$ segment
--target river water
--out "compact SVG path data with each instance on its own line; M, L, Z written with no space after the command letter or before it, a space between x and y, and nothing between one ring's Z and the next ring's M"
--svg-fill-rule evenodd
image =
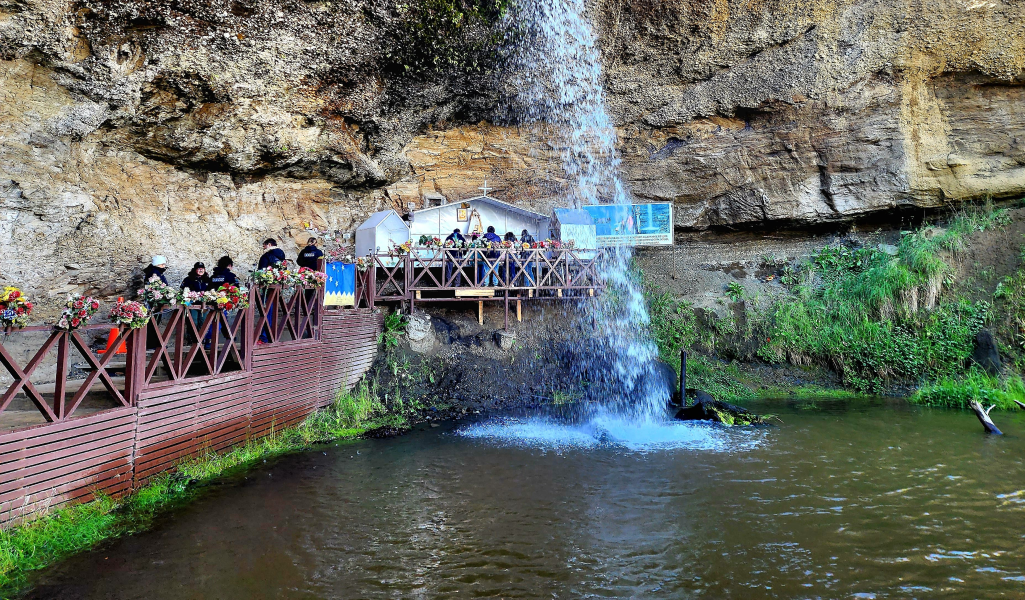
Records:
M971 413L914 408L887 401L778 402L755 406L781 415L782 426L747 430L691 425L674 433L668 443L620 442L629 434L508 421L428 427L397 439L360 441L283 458L210 488L198 501L171 512L151 530L72 559L41 576L29 598L97 599L362 598L676 598L1023 597L1025 586L1025 415L998 414L995 419L1008 435L987 437Z

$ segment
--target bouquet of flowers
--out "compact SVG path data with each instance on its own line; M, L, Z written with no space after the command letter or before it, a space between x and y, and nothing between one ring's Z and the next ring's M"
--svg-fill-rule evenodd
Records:
M76 293L69 295L63 311L55 326L57 329L70 331L87 324L89 320L98 310L100 305L99 302L90 296L84 296L81 294Z
M248 290L244 287L235 286L230 284L226 284L219 287L216 291L210 290L203 292L204 302L226 311L237 309L243 309L249 307L248 298Z
M420 236L417 245L423 247L432 248L430 247L440 246L442 242L440 237L424 234Z
M150 281L146 282L143 288L137 291L139 296L150 307L156 307L167 305L172 307L179 303L181 299L178 290L166 284L158 278L154 277Z
M408 254L411 250L413 246L412 240L408 240L402 244L397 244L393 245L392 252L398 254Z
M364 272L368 270L370 266L371 260L367 257L358 257L355 262L357 270Z
M274 285L280 285L284 287L294 287L298 282L298 276L293 272L288 269L286 263L282 262L253 272L253 279L262 289Z
M353 261L354 253L352 247L342 246L326 250L326 255L328 262L343 262L350 263Z
M297 276L304 287L320 287L324 286L327 280L327 275L328 274L304 267L299 268Z
M28 317L31 313L33 308L33 304L27 301L23 293L17 287L5 287L0 295L0 328L20 328L26 326L28 321Z
M505 248L513 248L514 246L514 242L512 241L503 241L501 245Z
M180 301L182 305L187 306L203 302L204 293L193 291L184 287L180 294Z
M126 301L119 299L110 311L109 318L112 322L121 325L126 325L132 329L138 329L146 326L150 318L148 309L142 304L136 301Z

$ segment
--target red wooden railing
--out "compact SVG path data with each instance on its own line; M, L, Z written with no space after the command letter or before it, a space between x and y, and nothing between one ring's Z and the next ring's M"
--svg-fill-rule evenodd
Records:
M24 366L20 366L0 341L0 361L14 379L0 398L0 413L5 410L21 391L39 411L47 422L64 421L73 415L98 378L117 405L130 406L138 389L133 386L138 365L127 360L125 382L120 388L108 372L108 367L117 354L113 351L124 342L129 346L129 355L136 350L137 338L132 330L121 328L111 346L112 350L104 354L94 353L83 337L84 332L94 330L110 330L110 324L93 324L72 331L56 330L48 326L36 326L5 332L4 339L15 333L50 332L47 338ZM52 349L56 349L56 371L53 391L48 399L31 380L32 375L45 363L50 363L47 359ZM85 362L88 373L78 389L68 398L68 377L72 365L74 347Z
M209 306L178 307L155 311L146 327L135 330L120 327L107 352L93 351L86 338L87 332L111 330L112 324L91 324L69 332L42 325L7 331L0 339L0 362L13 379L0 397L0 413L4 412L18 396L26 398L39 410L46 422L60 422L72 417L98 380L117 406L134 406L141 391L210 378L232 371L251 371L253 347L258 343L278 345L320 340L323 317L323 288L298 288L288 291L275 286L264 290L251 289L249 308L226 312ZM40 332L49 334L24 364L20 364L5 345L11 337ZM53 392L42 393L31 377L42 371L54 366ZM125 371L121 385L109 372L115 368ZM70 379L72 369L85 370L84 378ZM119 355L114 351L124 343L128 353ZM76 364L75 349L83 362ZM77 382L78 390L69 391ZM122 365L117 356L125 357Z

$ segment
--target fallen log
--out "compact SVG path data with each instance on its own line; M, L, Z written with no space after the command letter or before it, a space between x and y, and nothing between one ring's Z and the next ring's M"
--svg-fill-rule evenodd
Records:
M702 390L688 389L685 394L694 399L694 404L685 404L676 411L674 418L678 420L712 420L728 426L737 425L749 425L768 424L767 418L756 414L742 407L717 400Z
M989 412L996 406L994 405L990 406L989 409L983 409L982 405L977 400L972 400L969 404L969 406L975 413L977 417L984 427L987 433L998 435L1002 435L1002 433L993 422L989 416Z
M1025 409L1025 403L1022 402L1017 400L1014 400L1014 401L1020 408Z

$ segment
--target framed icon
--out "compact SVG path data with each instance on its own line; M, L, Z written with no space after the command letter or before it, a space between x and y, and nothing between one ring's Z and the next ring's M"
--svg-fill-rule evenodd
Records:
M457 221L462 222L467 222L469 219L468 213L468 209L464 208L457 208Z

